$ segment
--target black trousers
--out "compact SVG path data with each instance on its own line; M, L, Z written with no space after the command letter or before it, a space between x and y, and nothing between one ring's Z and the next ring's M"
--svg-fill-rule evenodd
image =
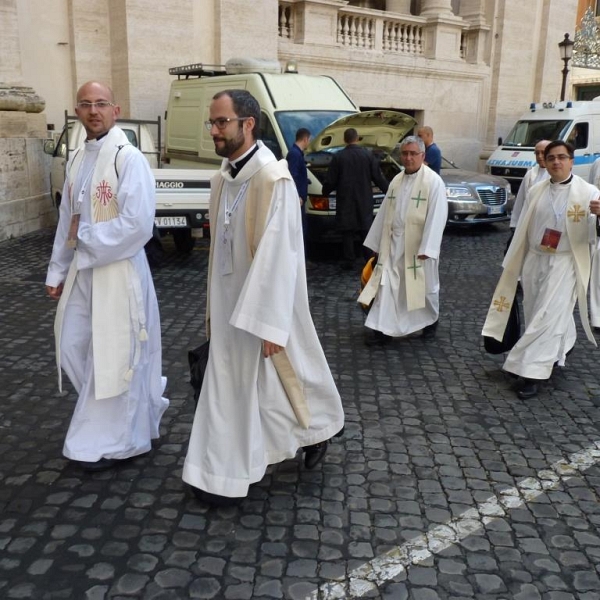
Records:
M368 233L368 230L363 231L347 230L341 232L342 238L342 244L343 260L348 263L354 263L356 257L355 244L359 240L362 248L362 255L366 262L373 254L370 249L362 245Z

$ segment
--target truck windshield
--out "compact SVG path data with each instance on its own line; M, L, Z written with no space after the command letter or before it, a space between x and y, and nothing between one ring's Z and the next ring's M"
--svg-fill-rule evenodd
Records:
M569 120L534 120L530 121L518 121L513 128L504 141L502 146L534 147L537 142L541 140L554 140L563 139L572 122Z
M334 121L340 118L355 113L348 111L287 111L277 112L275 116L286 143L287 149L291 148L295 141L295 135L297 130L303 127L308 129L313 136L320 132L326 127Z

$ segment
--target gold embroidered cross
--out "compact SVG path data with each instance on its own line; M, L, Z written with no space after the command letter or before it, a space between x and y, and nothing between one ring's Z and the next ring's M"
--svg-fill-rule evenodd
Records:
M416 281L417 278L417 270L418 268L422 268L422 266L417 264L417 259L415 255L413 255L413 263L412 265L407 267L409 270L413 269L413 276Z
M420 196L421 190L419 190L418 195L417 197L411 197L411 200L416 201L416 208L419 208L419 205L421 201L426 202L427 199L423 197Z
M575 204L572 209L567 212L567 216L572 219L574 223L579 223L582 218L585 217L586 213L579 204Z
M509 309L511 305L510 304L507 300L505 296L501 296L499 300L495 300L494 299L493 304L498 312L503 312L504 309L508 310Z

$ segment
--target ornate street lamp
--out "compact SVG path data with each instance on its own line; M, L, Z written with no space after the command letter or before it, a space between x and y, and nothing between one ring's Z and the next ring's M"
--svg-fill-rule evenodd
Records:
M564 67L562 71L562 80L561 95L560 100L564 102L565 96L567 76L569 71L567 66L573 55L573 50L574 42L569 39L569 34L565 32L564 40L559 43L558 44L561 58L564 62Z

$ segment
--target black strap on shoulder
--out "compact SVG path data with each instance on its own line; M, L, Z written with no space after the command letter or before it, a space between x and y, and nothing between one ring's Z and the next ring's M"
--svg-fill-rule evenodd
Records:
M120 152L123 148L127 146L132 146L130 145L132 144L128 143L127 144L119 145L115 156L114 164L115 172L118 180L119 175L117 161Z

